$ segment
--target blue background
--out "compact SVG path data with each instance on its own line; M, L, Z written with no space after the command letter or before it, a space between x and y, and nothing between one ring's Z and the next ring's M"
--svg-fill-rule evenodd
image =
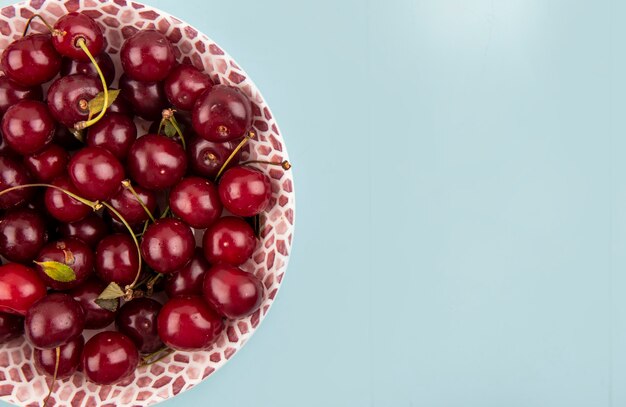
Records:
M193 24L231 53L257 83L279 121L294 165L298 209L295 241L290 266L278 299L262 327L236 358L203 384L161 405L165 407L200 406L464 406L626 406L626 165L626 47L626 3L617 1L497 0L369 0L263 1L145 0Z

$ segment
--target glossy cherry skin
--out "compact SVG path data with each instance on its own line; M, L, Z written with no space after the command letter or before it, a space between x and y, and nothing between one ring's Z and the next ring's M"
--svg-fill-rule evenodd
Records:
M27 267L16 263L8 263L0 267L0 312L5 312L22 315L25 315L28 309L37 301L46 295L46 287L44 283L33 269Z
M47 96L47 100L49 111L56 120L69 128L73 128L75 124L88 119L88 108L84 108L81 104L89 101L102 91L102 84L100 80L90 76L79 74L75 74L58 78L49 88Z
M27 168L34 177L39 181L44 183L48 183L65 172L69 159L68 153L61 147L55 144L50 144L42 150L34 154L28 156L24 158L24 162Z
M251 103L245 94L237 88L224 85L215 85L211 89L206 91L197 99L193 109L193 113L192 117L194 129L198 135L209 141L218 142L222 142L229 141L241 138L250 130L252 123L252 114Z
M24 331L24 318L18 315L6 313L0 313L0 344L5 343L9 341L22 335Z
M189 226L178 220L170 218L158 219L156 223L149 226L144 234L140 245L142 256L146 263L157 272L162 273L171 273L181 268L192 258L195 247L195 238Z
M263 298L263 286L260 280L253 275L242 270L235 266L224 264L216 264L205 274L203 285L203 297L217 312L227 318L234 319L242 318L251 314L259 308Z
M56 378L60 379L69 377L76 371L80 363L84 344L84 339L82 335L78 335L59 347L60 355ZM34 359L36 367L41 372L49 376L54 376L56 365L56 349L42 349L34 348Z
M135 114L147 120L156 120L161 118L163 109L167 108L167 99L161 82L142 82L131 79L126 75L122 75L119 81L119 85L121 90L121 94L130 104Z
M59 227L59 234L63 237L69 237L76 238L84 242L93 249L95 248L102 238L109 234L109 228L103 219L95 214L92 214L80 220L67 223L62 223Z
M148 215L141 205L137 198L126 188L121 188L110 200L109 202L122 216L131 226L141 224L149 219ZM143 188L139 186L133 186L134 190L143 203L153 215L156 211L157 203L156 196L154 192ZM119 221L118 216L110 212L108 213L115 219Z
M129 173L133 180L143 187L150 190L161 190L172 187L182 178L186 171L187 165L187 160L185 152L180 144L165 136L149 134L137 139L132 146L127 159L127 166Z
M86 143L89 146L96 146L104 148L111 152L117 158L122 161L125 159L132 144L137 139L137 130L134 121L128 116L117 113L108 113L96 123L88 128Z
M157 326L157 318L162 305L158 302L149 298L138 298L124 304L119 311L116 320L116 326L118 330L129 337L135 344L140 353L152 353L157 351L163 347L163 343L158 335Z
M27 208L21 208L5 212L0 219L0 254L10 261L25 263L34 259L44 245L47 239L45 219L37 211Z
M55 133L53 137L53 143L54 143L62 147L67 151L73 151L83 147L84 143L78 140L75 135L70 132L68 128L62 125L57 125Z
M3 70L9 78L24 86L34 86L42 84L52 79L59 73L61 62L61 57L54 48L50 34L31 34L12 42L4 51L2 55L2 64Z
M51 142L55 129L55 123L45 104L41 102L30 100L22 100L7 110L2 119L1 126L4 139L10 148L17 153L24 155L32 154L42 150L45 146Z
M71 197L59 189L47 187L44 196L44 201L46 209L51 216L62 222L73 222L83 219L93 211L90 207ZM57 187L80 196L80 193L67 176L62 176L55 179L51 184Z
M32 178L22 163L11 157L0 155L0 192L9 188L32 183ZM35 190L31 188L23 188L6 193L0 196L0 209L10 209L25 204L34 195Z
M81 334L84 326L84 314L80 304L67 294L59 293L53 293L47 295L39 300L30 307L27 312L24 326L26 337L33 346L43 349L52 349L64 344L73 338Z
M10 148L2 136L1 131L0 134L0 155L5 156L17 156L17 154L13 151Z
M158 316L158 332L163 342L172 349L186 351L206 349L214 342L224 327L222 319L212 308L208 306L200 296L180 296L171 299L164 304Z
M38 85L31 87L24 86L12 80L6 76L0 76L0 114L4 114L8 109L10 107L22 100L30 100L41 101L43 97L42 87Z
M251 257L257 244L253 229L247 222L242 219L234 217L223 217L205 231L203 238L203 251L206 259L212 264L216 264L221 262L236 266L244 263Z
M221 178L218 187L220 198L225 208L236 215L244 217L251 217L267 209L270 203L272 191L270 178L262 172L254 168L246 166L236 166L226 171Z
M172 189L169 196L169 202L172 213L186 223L194 228L206 228L215 222L222 212L222 207L217 190L211 182L203 178L197 177L189 177L183 179L177 184Z
M132 79L145 82L156 82L161 81L166 78L175 63L174 49L168 39L162 34L155 30L141 30L125 41L121 48L120 55L122 66L126 74Z
M81 74L94 77L100 80L97 71L91 61L81 61L69 58L63 58L60 71L62 77L74 74ZM95 59L102 72L106 82L109 86L112 84L115 78L115 66L110 56L106 53L102 53L93 57Z
M165 291L169 298L181 295L201 295L204 275L211 266L206 260L200 248L197 248L191 260L184 266L173 274L165 281Z
M43 267L38 264L34 267L38 272L41 279L50 287L57 290L66 290L78 286L93 274L94 266L94 254L90 247L82 241L74 238L66 238L46 244L39 254L36 261L39 262L53 261L67 265L73 270L76 276L75 280L68 282L57 281L48 276L43 270Z
M130 103L124 95L120 92L117 97L109 107L107 110L108 113L118 113L126 115L131 116L135 114L132 107ZM112 88L108 88L111 90L117 90Z
M237 147L238 143L233 141L221 143L208 141L200 137L194 137L188 142L187 149L189 164L193 173L210 179L214 179L232 152ZM243 149L240 149L230 162L226 168L230 168L239 162Z
M119 332L105 331L97 334L86 343L83 352L82 363L84 372L88 379L94 383L103 385L112 384L119 381L132 373L136 369L139 362L139 355L136 347L132 341L125 335Z
M212 88L213 84L209 76L191 65L186 64L182 64L173 68L167 77L164 82L164 89L168 99L175 108L183 110L192 110L195 102L202 93Z
M82 61L89 61L88 55L77 45L77 41L82 38L87 48L92 55L98 55L103 51L104 45L103 33L98 25L92 18L78 12L70 12L58 19L53 28L65 34L61 36L53 36L52 40L54 46L58 53L66 57Z
M85 329L101 329L106 327L112 323L115 319L116 313L100 307L95 301L108 285L96 278L92 277L78 286L68 292L81 306L85 315ZM119 299L113 300L119 304Z
M101 147L85 147L72 157L68 166L68 169L72 182L76 187L82 197L93 200L100 200L104 201L110 198L118 191L125 176L123 166L112 153Z
M123 287L133 282L138 271L139 263L138 252L133 240L128 234L119 233L110 235L102 239L98 245L96 251L96 263L95 261L96 272L100 279L108 283L115 282Z

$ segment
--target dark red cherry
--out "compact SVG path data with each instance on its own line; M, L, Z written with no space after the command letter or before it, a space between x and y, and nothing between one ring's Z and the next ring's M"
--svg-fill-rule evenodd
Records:
M195 247L195 238L189 226L178 220L169 218L159 220L155 223L149 226L143 236L141 243L141 249L142 257L149 266L159 273L171 273L181 268L192 258Z
M218 189L221 200L225 208L236 215L244 217L251 217L267 209L269 205L272 191L270 178L261 171L251 167L245 166L236 166L226 171L220 179Z
M224 325L221 317L198 296L179 296L171 299L164 304L158 316L158 332L163 342L172 349L186 351L206 349L213 343L223 329Z
M163 109L167 108L167 99L161 82L141 82L130 78L126 75L122 75L119 81L119 85L121 90L121 94L131 106L135 114L147 120L156 120L161 118Z
M132 193L128 188L122 188L111 198L109 202L122 216L130 225L136 225L141 224L149 219L148 215L141 205L137 198ZM133 186L134 190L143 203L153 215L156 212L157 202L155 193L139 186ZM115 220L119 220L116 214L109 213Z
M135 114L131 105L124 95L120 92L117 97L109 107L107 110L108 113L117 113L126 115L130 116ZM111 90L117 90L112 88L108 88Z
M27 312L24 326L26 337L33 346L44 349L52 349L64 344L73 338L81 334L84 326L84 314L80 304L67 294L59 293L53 293L47 295L39 300L30 307Z
M226 317L232 319L236 319L245 317L251 314L258 309L261 304L263 297L263 286L260 280L253 275L242 270L235 266L224 264L216 264L206 274L204 278L203 289L203 297L217 312Z
M123 167L113 154L101 147L85 147L71 158L68 168L69 174L81 197L94 200L107 200L111 197L118 191L125 176Z
M252 227L242 219L234 217L223 217L205 231L203 238L203 250L205 257L212 265L221 262L237 266L247 261L252 256L257 243Z
M68 292L81 306L85 315L85 329L101 329L106 327L112 323L115 319L116 313L100 307L95 301L107 286L107 284L93 277ZM111 300L119 304L119 299Z
M16 152L12 151L2 136L1 131L0 133L0 155L6 156L10 156L14 157L18 154Z
M241 138L250 130L252 123L252 116L251 103L245 94L237 88L225 85L215 85L211 89L206 91L197 99L193 109L193 126L198 135L209 141L220 142L230 141Z
M59 227L59 232L62 237L69 237L76 238L84 242L93 249L95 248L102 238L109 234L109 228L103 219L95 214L92 214L80 220L67 223L62 223Z
M211 88L213 84L209 76L191 65L186 64L182 64L173 68L167 77L164 82L164 89L168 99L175 108L183 110L192 110L195 102L202 93Z
M146 189L155 190L160 190L169 188L176 184L186 172L187 164L187 160L184 149L175 141L165 136L149 134L137 139L132 146L127 159L127 166L129 173L133 180Z
M93 64L89 60L85 61L81 61L69 58L63 58L60 71L61 76L66 76L76 74L91 76L100 80L100 78ZM102 72L108 87L112 84L115 78L115 67L110 55L106 53L102 53L93 57L95 59Z
M27 310L37 301L46 295L46 286L35 271L25 266L14 263L8 263L0 267L0 312L5 312L22 315L25 315Z
M11 261L25 263L34 259L46 242L46 224L45 220L40 213L32 209L26 208L21 208L5 212L0 219L0 255Z
M228 158L238 145L238 143L233 141L220 143L208 141L200 137L193 137L188 143L187 150L190 167L195 174L208 178L214 179ZM230 168L240 161L241 154L243 149L240 149L230 162L226 168Z
M133 282L138 271L139 261L137 249L132 238L127 234L120 233L110 235L102 239L98 245L96 251L96 263L95 261L96 272L100 279L108 283L115 282L121 286L129 285Z
M0 344L5 343L15 338L19 337L23 334L24 330L24 318L18 315L6 313L0 313Z
M66 290L78 286L93 274L94 264L94 255L90 247L82 241L74 238L66 238L46 244L37 257L36 263L40 263L52 261L64 264L70 267L74 272L76 277L74 281L65 282L57 281L48 276L44 271L42 265L36 264L35 268L38 272L40 277L48 286L57 290Z
M33 176L40 182L47 183L61 175L65 172L69 159L68 153L61 147L55 144L50 144L42 150L34 154L28 156L24 158L25 165Z
M32 179L26 168L20 162L13 158L0 155L0 192L9 188L32 183ZM23 188L0 195L0 209L10 209L21 205L27 202L34 194L35 190L31 188Z
M30 100L41 101L43 97L42 87L38 85L31 87L24 86L12 80L7 76L0 76L0 114L4 114L8 108L16 104L22 100Z
M103 385L112 384L119 381L134 372L139 362L139 357L137 349L133 342L125 335L118 332L107 331L98 333L85 344L82 357L82 363L84 372L88 379L94 383Z
M92 208L71 197L59 189L47 187L44 196L44 201L46 209L51 216L62 222L72 222L80 220L84 218L92 212ZM67 176L62 176L55 179L51 184L55 186L72 193L80 196L80 193Z
M101 81L91 76L79 74L75 74L58 78L50 87L48 91L47 98L48 107L52 115L57 121L70 128L74 128L74 124L88 119L89 111L87 103L103 90Z
M24 155L32 154L42 150L45 146L51 142L55 129L55 123L45 104L41 102L30 100L22 100L8 109L2 119L1 126L4 139L10 148L17 153Z
M132 144L137 137L137 130L134 121L128 116L117 113L108 113L96 123L88 128L86 143L89 146L96 146L104 148L111 152L114 156L120 160L125 159Z
M31 34L12 42L4 51L2 55L2 64L3 70L8 77L13 80L24 86L34 86L42 84L52 79L59 73L61 62L61 57L57 52L53 46L50 34Z
M171 298L181 295L201 295L203 279L205 273L210 268L210 264L206 260L200 248L197 248L191 260L184 266L173 274L165 281L165 293Z
M70 12L57 20L53 28L64 34L52 37L53 44L58 53L66 57L83 61L89 61L89 57L81 48L78 44L79 39L83 40L87 48L92 55L98 55L103 51L104 45L103 33L99 26L92 18L78 12Z
M57 144L62 147L67 151L73 151L83 147L84 146L83 142L79 141L74 134L71 133L68 128L62 125L57 125L55 133L53 137L53 143Z
M189 177L183 179L177 184L172 189L169 196L169 202L172 213L179 218L192 227L201 229L206 228L215 222L222 212L222 207L217 190L211 182L203 178L197 177Z
M163 347L163 343L158 335L157 326L157 318L162 305L158 302L149 298L138 298L124 304L119 311L116 320L116 326L118 330L129 337L136 345L140 353L154 353Z
M121 48L120 55L122 66L126 74L133 79L145 82L156 82L161 81L166 78L175 63L174 49L166 36L155 30L141 30L125 41Z
M69 377L76 371L80 363L82 352L84 345L84 339L81 334L69 340L66 344L60 345L58 367L57 366L57 360L56 349L34 349L34 359L37 369L41 372L49 376L54 376L57 369L56 378L60 379Z

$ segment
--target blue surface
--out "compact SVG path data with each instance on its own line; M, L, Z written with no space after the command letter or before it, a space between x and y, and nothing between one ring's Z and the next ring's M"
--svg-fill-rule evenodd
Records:
M193 24L230 52L255 80L279 120L294 166L298 206L297 230L290 266L274 308L252 340L232 361L203 384L161 405L165 407L204 406L330 406L525 407L626 406L626 169L626 50L626 3L617 1L471 0L386 1L324 0L297 2L282 0L220 2L145 0Z

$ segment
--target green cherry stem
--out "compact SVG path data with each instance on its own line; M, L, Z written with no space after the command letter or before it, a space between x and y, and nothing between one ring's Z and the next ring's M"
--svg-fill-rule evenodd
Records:
M102 72L95 59L89 50L85 43L85 39L81 37L76 41L76 45L78 45L89 58L91 62L95 68L102 83L103 91L103 107L97 116L86 121L82 121L75 124L74 126L76 130L81 130L86 128L94 124L100 120L104 115L108 107L109 97L107 85L106 80Z
M140 366L146 366L151 365L159 361L173 353L174 351L173 349L166 347L160 349L155 352L144 356L141 361Z
M48 404L47 403L50 398L54 388L55 383L57 379L59 366L60 362L60 346L55 349L56 360L55 358L55 367L52 382L50 385L48 394L47 395L42 404L43 407L44 407Z
M153 223L157 221L156 220L153 215L147 207L132 185L130 181L131 180L126 179L121 182L123 187L129 191L135 198L144 210L150 219Z
M217 181L225 170L228 165L245 144L256 136L253 131L249 131L248 133L231 153L222 166L216 176L215 181Z

